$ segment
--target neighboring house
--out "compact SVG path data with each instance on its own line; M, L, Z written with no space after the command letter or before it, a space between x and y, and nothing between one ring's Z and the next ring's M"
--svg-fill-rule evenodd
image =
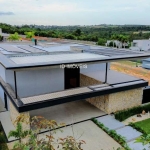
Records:
M119 48L121 48L128 47L128 43L123 43L117 40L108 40L106 44L106 46L109 46L112 41L113 45L114 46L115 46Z
M96 107L109 114L121 110L141 105L143 93L143 87L147 86L149 82L110 70L109 66L109 62L127 59L136 59L141 57L144 58L150 57L150 53L132 52L128 50L117 50L110 48L95 46L91 46L68 43L57 43L44 47L39 45L23 44L8 44L4 43L0 45L0 96L3 102L4 106L10 113L12 122L19 113L24 113L30 115L30 112L34 110L79 100L86 100Z
M150 58L142 60L142 67L148 69L150 69Z
M4 33L3 34L1 27L0 30L0 36L4 37L3 38L3 41L6 41L8 38L10 34Z
M5 33L3 33L1 27L0 30L0 34L3 38L3 41L7 41L7 40L10 35L11 34ZM25 35L19 35L20 37L25 38Z
M129 48L132 50L145 51L150 51L150 40L133 40L132 46Z

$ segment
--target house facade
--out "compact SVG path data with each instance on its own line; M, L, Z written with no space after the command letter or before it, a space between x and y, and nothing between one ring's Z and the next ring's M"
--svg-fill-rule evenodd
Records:
M132 46L130 48L131 50L144 51L150 51L150 40L133 40Z
M0 45L0 97L4 106L10 113L12 121L21 113L23 113L30 116L30 111L34 111L34 110L61 104L81 100L85 100L96 107L109 114L121 110L141 105L143 93L143 88L148 85L147 81L129 76L127 75L110 70L110 62L120 60L143 58L150 57L150 53L132 52L129 50L117 50L103 47L69 43L57 43L53 44L45 43L45 46L29 44L10 44L4 43Z
M126 47L124 48L128 47L128 43L122 43L121 41L115 40L107 40L106 46L110 46L111 41L113 43L112 46L113 47L122 48Z

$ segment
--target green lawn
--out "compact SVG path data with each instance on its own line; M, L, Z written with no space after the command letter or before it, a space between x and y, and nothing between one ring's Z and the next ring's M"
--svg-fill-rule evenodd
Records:
M141 128L148 134L150 134L150 119L146 119L148 120L144 120L139 122L133 123L136 125Z

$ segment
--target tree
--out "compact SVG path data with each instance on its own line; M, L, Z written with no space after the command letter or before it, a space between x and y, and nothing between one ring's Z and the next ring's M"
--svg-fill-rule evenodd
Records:
M112 35L111 38L112 41L113 39L113 48L115 43L114 42L114 40L118 40L117 39L116 35Z
M8 40L13 40L11 41L19 40L21 38L17 32L15 32L15 33L10 35L8 38Z
M74 136L73 125L72 128L73 136L68 136L65 138L55 138L54 135L58 131L63 131L60 129L56 129L59 128L64 127L65 125L64 123L58 124L57 123L55 120L48 120L41 116L36 116L32 118L31 117L31 122L28 122L28 118L26 118L26 116L22 114L22 115L19 116L15 121L17 124L16 130L12 131L10 131L9 136L10 137L12 137L19 138L19 142L16 142L14 146L15 149L13 150L55 150L55 145L57 148L57 150L84 150L81 148L82 144L85 144L85 141L81 140L79 140L81 136L80 136L76 139ZM33 127L29 130L24 130L22 126L22 122L23 124L24 122L29 124ZM39 134L42 129L47 129L48 131L44 138L41 139ZM28 138L23 141L24 137L25 139L27 136Z
M80 36L81 34L81 30L79 29L78 28L75 32L76 37L77 36Z
M25 32L23 33L27 36L25 37L30 39L34 37L35 35L34 36L35 32L31 31L32 32Z
M98 45L100 45L105 46L106 42L106 40L102 38L99 38L98 41Z

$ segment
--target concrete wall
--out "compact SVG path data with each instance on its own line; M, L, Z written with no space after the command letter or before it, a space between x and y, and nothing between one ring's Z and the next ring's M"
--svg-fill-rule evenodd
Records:
M5 81L6 81L5 76L5 69L1 64L0 67L0 77ZM2 100L4 104L4 91L0 85L0 97Z
M2 100L3 104L5 104L4 99L4 92L2 88L1 87L0 85L0 99Z
M26 97L38 95L48 93L57 91L64 90L64 70L59 68L55 68L57 69L49 69L35 70L23 71L17 72L16 76L17 80L17 88L18 94L22 99L22 97Z

